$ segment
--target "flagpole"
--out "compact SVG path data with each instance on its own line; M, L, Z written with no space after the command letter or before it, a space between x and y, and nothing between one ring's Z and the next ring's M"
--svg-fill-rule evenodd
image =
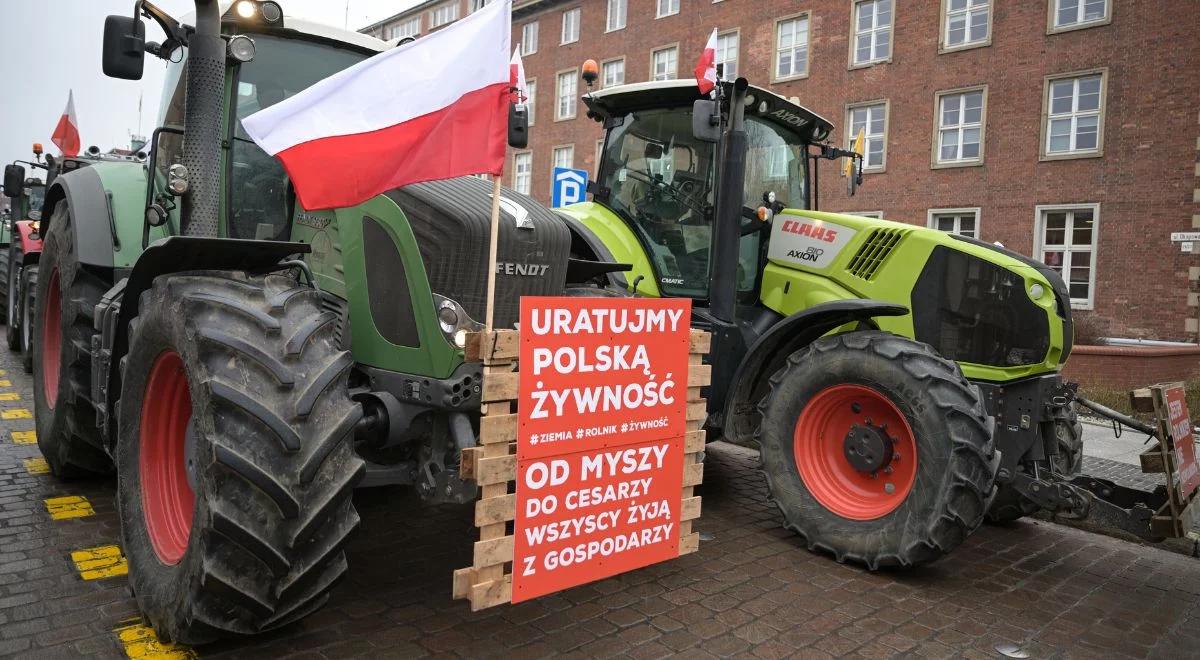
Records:
M501 179L500 175L493 175L493 185L488 264L485 330L489 332L493 329L497 259L498 235L501 189Z

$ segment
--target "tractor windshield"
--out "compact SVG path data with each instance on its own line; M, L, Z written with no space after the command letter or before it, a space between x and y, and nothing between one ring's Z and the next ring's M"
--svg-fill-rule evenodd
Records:
M27 218L34 219L40 219L40 213L43 204L45 192L45 185L29 185L26 189L26 205L25 214ZM31 213L36 213L39 217L36 218L29 215Z
M231 162L229 236L237 238L287 240L291 225L286 215L287 176L279 162L260 149L244 131L240 121L250 115L296 94L321 80L366 59L367 54L310 41L255 35L256 53L254 60L240 66L236 76L236 119L230 158Z
M629 221L645 246L659 278L659 288L665 295L704 298L708 296L709 258L714 208L716 145L698 140L693 136L691 107L647 110L629 113L608 134L598 176L608 195L602 202ZM786 129L754 117L745 118L748 147L743 205L754 208L760 205L764 193L772 191L785 206L806 208L806 146ZM760 232L754 232L742 237L738 272L739 290L750 291L756 287L761 245Z

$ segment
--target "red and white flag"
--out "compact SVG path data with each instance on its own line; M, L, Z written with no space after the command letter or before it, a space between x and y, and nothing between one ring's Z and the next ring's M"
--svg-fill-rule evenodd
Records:
M311 210L354 206L388 190L408 184L473 174L501 174L505 158L508 104L510 100L510 65L511 0L496 1L446 28L377 55L317 83L294 96L247 117L242 123L249 136L265 151L279 158L290 176L302 207Z
M519 101L523 102L528 99L526 78L522 60L520 54L520 44L514 49L510 63L510 83L515 90Z
M74 157L78 155L81 144L77 118L73 100L73 89L69 93L67 105L52 134L51 141L58 146L64 157Z
M718 30L714 28L694 69L694 74L701 94L707 94L714 89L717 79L715 65L715 54L718 36Z

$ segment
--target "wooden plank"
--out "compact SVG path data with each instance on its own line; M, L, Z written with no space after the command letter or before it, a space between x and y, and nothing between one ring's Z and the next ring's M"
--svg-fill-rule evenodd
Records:
M686 487L700 485L703 481L703 463L694 463L685 466L684 471L682 486Z
M514 551L514 536L504 536L499 538L476 542L474 546L474 568L481 568L513 561Z
M682 500L680 518L681 521L688 521L693 520L699 517L701 513L701 496L694 496Z
M692 329L689 335L689 353L696 354L708 354L711 350L711 334L705 331Z
M488 370L483 377L483 385L481 397L482 401L487 403L501 401L518 399L519 373L511 371L507 372L495 370Z
M684 454L689 454L704 451L706 444L706 431L702 430L689 431L685 436L684 449Z
M463 480L472 480L476 478L476 471L477 463L482 455L482 448L476 447L463 449L460 464L460 475Z
M518 333L514 330L496 330L490 333L484 332L472 333L468 335L465 351L465 359L469 362L481 361L485 364L501 364L514 361L519 355Z
M689 365L688 381L687 383L689 387L699 387L708 386L711 382L711 365L703 364Z
M703 421L707 416L707 403L703 400L696 401L689 401L687 405L687 413L686 420L691 421Z
M479 444L485 444L511 442L515 441L517 436L518 414L497 414L480 417L480 433Z
M694 552L696 552L699 548L699 534L694 532L680 537L679 552L680 556Z
M1151 388L1139 388L1131 391L1129 395L1132 409L1137 412L1144 413L1154 413L1154 406Z
M495 579L476 584L471 587L470 599L472 606L472 611L477 611L493 606L507 603L511 601L511 575L503 575Z
M1157 441L1152 447L1142 452L1139 456L1142 472L1159 474L1169 471L1164 467L1163 456L1160 445Z
M516 479L516 457L512 455L479 458L475 467L475 480L481 486L506 484ZM503 445L487 445L485 449L496 448L507 452L507 447ZM502 492L498 494L506 496L507 492Z
M453 599L464 599L470 597L471 589L475 579L476 572L474 567L467 567L455 570L453 574L452 595Z
M515 519L515 494L509 494L504 496L491 498L477 501L475 511L475 526L480 527L485 525L509 521Z

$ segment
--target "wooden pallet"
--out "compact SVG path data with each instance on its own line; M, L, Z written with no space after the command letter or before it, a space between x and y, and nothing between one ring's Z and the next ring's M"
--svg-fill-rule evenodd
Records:
M1197 533L1200 528L1200 491L1193 493L1183 493L1176 477L1177 469L1165 401L1165 391L1170 384L1137 389L1130 392L1130 404L1135 411L1154 414L1159 438L1154 445L1138 455L1142 472L1149 474L1162 474L1166 480L1167 500L1150 519L1151 532L1162 537L1177 538Z
M483 362L482 405L478 446L463 451L461 467L462 477L476 480L481 492L475 511L475 523L479 530L479 540L474 545L474 560L472 566L456 570L453 575L452 596L457 599L469 599L473 611L511 602L512 590L511 566L514 555L514 538L508 527L515 517L517 463L516 459L518 379L516 364L519 352L518 332L512 329L470 334L466 348L466 360ZM700 516L702 498L694 495L694 488L703 481L702 457L706 441L703 426L708 407L700 392L711 380L711 366L701 362L712 346L708 332L692 330L689 339L689 366L684 468L680 521L680 556L698 550L699 534L692 531L692 521Z

